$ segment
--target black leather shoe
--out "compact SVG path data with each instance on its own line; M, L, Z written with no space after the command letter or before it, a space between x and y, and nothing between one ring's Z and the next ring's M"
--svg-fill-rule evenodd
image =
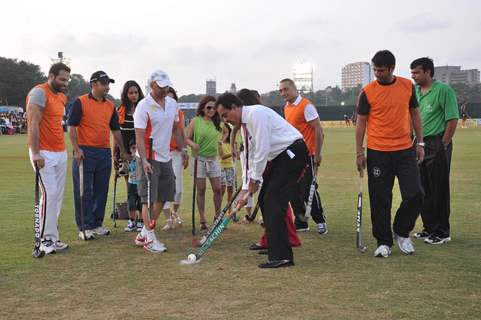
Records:
M254 243L249 246L249 250L265 250L266 248L256 243Z
M268 253L268 251L266 250L259 250L257 253L261 255L267 255Z
M261 268L277 268L294 266L294 262L291 260L286 260L274 260L259 264L258 267Z

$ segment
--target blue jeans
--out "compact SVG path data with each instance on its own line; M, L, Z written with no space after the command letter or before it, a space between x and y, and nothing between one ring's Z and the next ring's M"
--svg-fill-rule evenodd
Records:
M80 231L85 230L91 230L103 225L105 209L108 194L109 182L111 173L112 161L111 150L107 148L97 148L80 146L84 154L83 166L84 168L84 184L83 203L84 225L82 225L80 217L80 208L79 167L77 161L73 159L72 169L74 194L75 216L77 225Z

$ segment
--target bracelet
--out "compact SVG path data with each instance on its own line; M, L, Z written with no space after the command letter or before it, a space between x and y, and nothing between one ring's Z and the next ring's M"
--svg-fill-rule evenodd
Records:
M417 146L419 146L423 148L425 147L425 143L423 142L419 142L418 141Z

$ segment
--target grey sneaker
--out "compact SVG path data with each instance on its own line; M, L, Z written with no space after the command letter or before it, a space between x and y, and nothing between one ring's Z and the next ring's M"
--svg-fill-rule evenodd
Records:
M374 255L376 257L385 258L389 257L390 254L391 256L391 249L389 246L385 245L381 245L375 250Z
M400 236L394 233L394 238L399 248L403 253L408 254L413 254L415 251L413 244L410 238L408 236L407 238L403 237Z
M46 253L45 254L45 255L52 254L56 252L56 250L55 243L51 240L42 240L40 247L40 250Z
M55 243L56 252L57 251L61 251L66 249L70 246L68 244L63 242L59 240L58 239Z
M100 226L92 230L94 235L97 235L106 236L110 234L110 230L109 230L102 226Z
M134 220L130 220L130 218L126 227L124 229L125 232L132 232L137 230L137 228L136 224Z
M435 244L433 245L445 244L451 241L451 237L441 237L434 235L432 235L430 236L423 241L427 244Z
M419 239L425 239L429 237L430 235L431 234L424 230L421 232L414 233L414 238Z
M318 226L318 232L320 235L324 235L328 233L327 224L325 223L319 223Z

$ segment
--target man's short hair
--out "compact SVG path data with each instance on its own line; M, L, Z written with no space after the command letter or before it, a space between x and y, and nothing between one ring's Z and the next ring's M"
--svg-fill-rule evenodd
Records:
M243 106L242 102L238 97L231 93L224 93L218 97L215 103L215 105L216 109L221 103L224 108L229 110L233 109L233 105L235 105L239 107Z
M430 72L430 76L433 77L434 77L434 64L432 59L428 57L420 57L422 58L415 59L415 60L411 62L410 67L412 69L417 68L415 67L421 66L424 72L426 72L428 69Z
M71 70L66 64L59 62L52 65L49 70L49 75L52 74L50 75L58 76L61 70L65 71L69 73L71 72Z
M289 78L284 78L286 79L283 79L279 82L282 83L286 83L290 86L296 89L297 91L297 88L294 81L293 80Z
M253 90L251 90L244 88L245 89L241 89L237 94L237 97L242 101L243 105L249 106L247 105L253 105L260 104L260 101L258 97L254 94Z
M375 67L386 67L391 68L395 66L395 56L388 50L381 50L376 53L373 57L371 61Z

